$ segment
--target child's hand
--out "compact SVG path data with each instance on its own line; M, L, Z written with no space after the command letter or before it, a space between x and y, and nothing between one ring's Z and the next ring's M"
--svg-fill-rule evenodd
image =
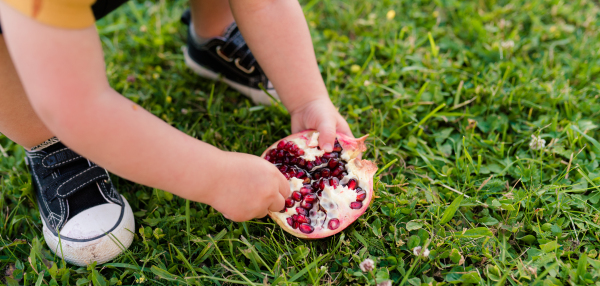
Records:
M314 100L307 103L295 110L291 111L292 129L292 133L296 133L308 129L315 129L320 132L319 139L319 147L326 152L332 152L335 140L336 132L342 133L349 136L354 137L345 119L341 116L328 97L325 98Z
M221 174L216 174L216 179L212 189L205 193L208 197L208 204L224 215L228 219L239 222L246 221L255 218L260 218L266 216L268 210L273 211L279 211L284 209L284 201L290 194L289 183L276 167L267 161L257 156L241 153L223 152L223 168L218 168Z

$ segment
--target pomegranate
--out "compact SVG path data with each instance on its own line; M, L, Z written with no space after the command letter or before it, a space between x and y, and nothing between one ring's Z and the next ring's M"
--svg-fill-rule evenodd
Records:
M292 193L285 201L285 208L278 212L269 212L270 217L275 221L286 231L298 237L308 239L315 239L327 237L342 231L364 213L370 204L373 194L373 176L377 169L375 163L359 158L366 149L364 142L367 136L357 139L338 133L332 152L326 153L318 147L319 132L312 130L309 130L294 134L280 140L271 146L261 156L276 166L289 182Z

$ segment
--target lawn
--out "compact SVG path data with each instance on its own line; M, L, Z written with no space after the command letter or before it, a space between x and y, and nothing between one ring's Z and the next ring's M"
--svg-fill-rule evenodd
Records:
M365 285L390 280L396 285L484 284L489 285L600 285L600 173L599 168L600 66L599 2L588 0L559 1L521 0L414 0L379 1L303 0L303 8L310 27L321 71L334 103L349 122L355 135L370 134L366 158L376 161L380 169L375 180L376 198L365 215L341 233L326 239L307 241L292 237L267 218L240 223L232 223L210 207L114 177L117 187L134 208L137 229L133 244L127 252L110 263L85 267L68 266L46 248L22 148L0 135L0 276L10 276L0 281L9 285L124 285L140 283L156 285ZM225 150L261 155L267 146L290 133L290 117L282 106L257 106L225 85L198 78L184 65L182 53L186 32L178 17L186 7L185 1L134 1L98 23L112 87L176 128ZM368 258L376 261L375 271L363 273L358 264ZM430 251L427 257L415 255L417 246Z

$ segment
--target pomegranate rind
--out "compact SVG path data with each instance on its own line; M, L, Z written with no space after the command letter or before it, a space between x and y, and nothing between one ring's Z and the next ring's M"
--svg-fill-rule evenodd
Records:
M357 139L348 136L337 132L337 137L339 142L342 147L347 153L350 158L360 158L363 152L365 152L367 148L366 149L365 140L369 137L366 135Z
M373 198L373 177L377 170L377 166L373 162L366 160L361 160L361 155L366 149L365 141L368 135L356 139L337 132L337 138L344 151L343 159L348 161L347 169L353 169L353 172L358 178L366 194L366 198L362 202L363 204L361 208L348 211L340 211L338 219L340 223L339 227L334 230L325 228L310 234L306 234L289 226L285 218L273 212L268 213L273 220L287 232L297 237L305 239L317 239L324 238L339 233L351 224L367 210ZM277 148L278 143L283 140L288 141L299 138L306 140L306 146L314 146L313 137L315 130L307 130L302 132L290 135L276 142L264 151L261 157L264 158L271 149Z

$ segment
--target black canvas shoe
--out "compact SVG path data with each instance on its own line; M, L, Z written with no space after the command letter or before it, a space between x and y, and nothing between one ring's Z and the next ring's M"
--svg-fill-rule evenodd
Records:
M272 104L272 99L258 85L262 85L265 90L275 98L279 99L277 93L254 57L238 29L237 25L234 22L227 30L222 37L216 37L203 44L198 44L191 34L192 29L188 27L188 38L187 45L184 49L185 62L195 73L203 77L215 80L220 80L224 82L241 93L249 97L257 104ZM191 16L188 9L181 17L182 22L191 27Z
M79 266L83 266L96 261L100 264L109 261L117 256L130 246L135 229L133 213L126 199L119 194L113 186L107 171L74 152L64 145L57 138L53 138L27 152L27 160L32 178L32 184L37 196L38 205L43 224L43 232L46 242L51 250L68 262Z

